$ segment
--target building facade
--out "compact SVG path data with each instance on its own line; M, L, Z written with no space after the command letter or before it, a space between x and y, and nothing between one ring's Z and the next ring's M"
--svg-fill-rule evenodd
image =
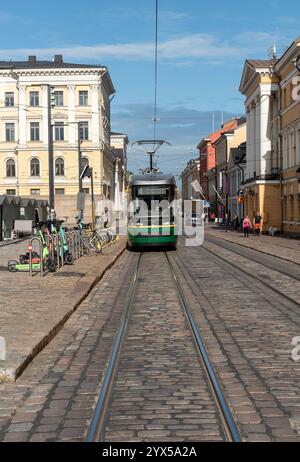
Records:
M198 159L193 159L188 162L186 167L181 175L182 185L182 200L200 199L199 194L193 187L192 184L196 179L199 183L200 177L200 163Z
M216 149L215 144L220 137L225 133L233 129L237 126L237 119L235 118L224 123L220 129L201 140L197 147L199 151L200 169L200 183L205 197L210 205L210 210L214 212L216 216L218 214L219 200L217 191L218 185L218 180L216 166Z
M300 131L300 73L294 64L294 60L300 56L300 38L297 38L291 45L281 58L277 61L274 67L274 71L276 76L279 81L279 88L272 101L271 116L271 132L277 135L274 140L273 147L279 158L279 163L282 174L280 183L281 211L281 227L283 232L300 238Z
M115 210L118 211L125 210L126 188L127 157L127 150L129 142L127 135L123 133L111 132L111 146L113 153L115 157L115 177L114 196Z
M299 73L294 64L294 60L300 56L300 38L297 38L279 59L275 57L271 60L246 60L240 87L240 91L246 96L245 104L247 112L247 161L245 185L244 184L246 210L249 216L253 217L255 212L261 213L263 217L263 231L267 232L270 226L290 235L300 236L300 207L299 202L300 188L298 176L300 165L300 128Z
M229 221L232 220L237 213L237 209L235 200L242 181L242 173L237 166L232 164L233 157L232 159L233 150L237 149L241 144L246 142L246 118L241 118L236 120L236 128L223 133L214 144L216 151L216 167L215 167L217 179L218 200L218 215L219 221L224 222L226 215L228 216Z
M245 215L244 198L244 194L242 189L242 185L244 181L245 176L246 162L246 142L242 142L238 147L234 147L230 149L229 159L228 164L227 170L228 186L228 214L232 221L236 217L238 217L240 224Z
M54 143L54 170L55 208L58 216L69 219L77 215L77 194L79 190L79 173L82 167L88 163L93 169L96 200L110 197L115 183L115 158L110 145L110 97L115 91L107 68L102 66L64 63L61 55L56 55L54 61L38 61L35 56L31 56L25 62L0 62L0 95L2 103L0 110L0 193L34 198L49 199L48 130L49 121L48 112L49 105L48 94L49 84L53 88L52 115L51 120ZM90 181L86 178L83 182L83 192L90 194ZM78 151L80 147L83 166L78 165Z

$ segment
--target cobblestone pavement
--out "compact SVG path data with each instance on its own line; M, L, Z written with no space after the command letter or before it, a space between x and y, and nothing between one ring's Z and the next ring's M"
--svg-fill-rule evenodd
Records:
M28 362L49 340L66 320L82 297L89 291L95 277L100 276L104 269L112 263L118 254L124 249L125 241L123 237L120 242L106 249L103 255L83 257L78 260L71 266L65 266L57 273L49 274L43 278L37 275L31 279L28 273L9 273L7 269L7 261L13 259L19 259L20 254L26 253L28 246L28 240L0 247L0 335L6 339L6 361L0 361L0 383L3 378L12 379L19 375Z
M142 256L139 279L127 336L122 351L118 373L110 407L110 416L105 435L104 441L110 442L123 441L187 441L224 440L224 437L217 410L206 383L206 379L197 355L192 335L171 277L166 257L163 253L147 253Z
M110 351L123 307L121 300L125 298L130 283L136 255L127 253L103 276L101 281L68 320L58 334L32 362L19 379L14 383L7 383L0 385L0 441L83 441L87 428L87 422L91 415L97 394L102 373Z
M205 232L206 236L211 236L238 244L250 248L254 249L260 252L275 256L298 264L300 263L300 240L293 239L282 237L272 237L267 235L263 235L259 237L252 235L248 238L244 238L243 234L231 231L226 232L223 228L213 225L206 225Z
M214 256L204 248L189 248L179 249L178 253L173 257L177 263L179 278L188 296L196 322L200 326L208 351L222 383L232 410L248 441L300 441L300 363L292 360L292 339L300 334L299 305L285 298L252 277L242 272L231 265L230 260L243 268L242 257L235 255L227 253L228 262L219 259L219 255L223 250L215 245ZM277 274L277 288L284 287L286 282L283 276Z
M255 261L251 260L245 256L239 255L232 251L222 247L222 241L220 245L206 240L204 247L206 249L222 258L236 267L236 266L246 272L250 275L254 276L263 283L268 285L285 296L293 300L298 306L298 310L300 307L300 266L289 262L289 265L295 265L294 273L291 270L292 277L280 272L281 268L277 264L277 258L271 257L273 260L273 269ZM298 277L297 280L293 276Z
M210 357L221 382L230 407L240 428L243 439L251 441L300 441L300 363L291 360L292 338L300 335L299 307L295 301L285 298L286 281L280 273L271 274L281 295L252 276L256 270L249 266L246 273L235 267L233 263L244 269L241 256L226 251L225 261L219 258L224 250L206 243L202 248L179 247L178 251L169 254L203 337ZM217 414L206 386L188 327L176 294L170 274L164 264L164 255L158 252L143 254L144 261L136 295L136 300L113 394L112 406L105 437L106 441L188 441L219 440L223 438ZM39 354L16 382L0 385L0 441L83 441L96 401L107 362L113 343L138 256L137 253L125 252L103 278L47 347Z

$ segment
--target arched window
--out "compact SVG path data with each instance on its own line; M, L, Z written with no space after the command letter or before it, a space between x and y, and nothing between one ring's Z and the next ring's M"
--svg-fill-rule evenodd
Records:
M12 159L8 159L6 163L6 176L11 178L12 177L16 177L16 164L14 160Z
M65 164L64 159L60 158L57 158L55 162L55 175L58 176L64 176L65 174Z
M32 158L30 162L30 176L33 177L39 177L40 175L40 163L39 159L35 158Z

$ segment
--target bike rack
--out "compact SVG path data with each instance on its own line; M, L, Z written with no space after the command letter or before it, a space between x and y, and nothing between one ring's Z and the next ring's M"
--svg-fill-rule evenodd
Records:
M49 250L50 250L51 257L53 261L55 261L54 254L54 247L53 236L48 234L45 237L46 242Z
M56 261L57 267L59 270L62 266L63 268L63 253L61 253L61 236L57 234L58 235L52 235L53 245L53 246L56 250Z
M69 235L71 242L70 247L72 250L72 254L75 260L78 259L78 248L77 235L77 231L72 230L74 231L69 231Z
M43 245L41 239L38 237L32 237L29 242L30 247L31 245L31 249L29 252L29 276L32 277L33 277L33 271L32 254L33 242L38 242L39 246L40 262L40 277L43 277L44 275L44 270L43 251Z

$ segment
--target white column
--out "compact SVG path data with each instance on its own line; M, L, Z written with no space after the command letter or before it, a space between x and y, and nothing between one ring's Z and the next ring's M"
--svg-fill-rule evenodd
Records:
M26 119L26 85L19 85L19 144L24 147L27 143L27 139L26 132L27 128Z
M74 145L77 141L77 125L75 124L76 120L75 115L75 85L69 85L67 86L68 90L68 120L69 124L70 124L68 129L69 137L69 143Z
M246 150L247 148L246 163L246 177L247 179L251 178L251 161L252 155L251 136L252 132L251 119L251 115L250 108L249 105L246 109L247 113L246 114L247 120L246 125L247 123L247 145Z
M43 115L41 131L42 135L42 140L44 144L48 144L48 87L44 85L44 86L41 87L42 95L42 99Z
M261 108L260 127L260 131L261 141L260 145L261 153L260 158L261 156L261 174L271 174L271 149L272 149L270 136L269 125L270 105L270 101L269 94L265 93L261 93L261 102L260 106Z
M93 144L95 144L99 145L100 139L100 124L99 103L99 98L100 86L98 85L93 85L91 86L92 92L92 140Z
M115 209L116 211L120 211L120 194L119 175L119 161L120 160L116 159L115 168L115 205Z
M256 103L256 111L255 115L256 127L255 134L256 138L255 143L255 158L256 160L254 170L256 171L256 175L258 176L262 173L261 170L261 159L262 155L261 148L261 116L262 118L261 103L260 99L258 96Z
M250 123L251 128L250 135L250 146L251 150L250 161L250 178L253 178L255 169L256 167L255 163L256 161L255 151L256 145L256 140L255 131L256 133L255 126L255 108L251 106L250 114L250 118L251 122Z

